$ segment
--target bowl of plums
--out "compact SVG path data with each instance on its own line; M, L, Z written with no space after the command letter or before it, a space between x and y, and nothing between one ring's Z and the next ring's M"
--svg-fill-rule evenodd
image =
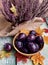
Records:
M42 36L37 33L36 32L35 30L31 30L27 32L26 30L26 34L24 30L24 32L20 32L16 34L13 40L13 45L15 50L19 53L25 56L30 56L39 52L43 49L44 45L44 41Z

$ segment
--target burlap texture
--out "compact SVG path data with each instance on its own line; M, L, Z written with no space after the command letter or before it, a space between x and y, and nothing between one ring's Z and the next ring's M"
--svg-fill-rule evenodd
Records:
M30 30L35 29L41 25L42 23L43 25L43 23L41 18L36 18L33 20L31 21L33 22L29 21L25 23L23 23L19 25L12 30L10 30L11 27L11 23L8 22L1 13L0 11L0 37L7 36L13 36L21 29L26 29ZM0 0L0 8L2 8L2 4L1 1L3 0Z

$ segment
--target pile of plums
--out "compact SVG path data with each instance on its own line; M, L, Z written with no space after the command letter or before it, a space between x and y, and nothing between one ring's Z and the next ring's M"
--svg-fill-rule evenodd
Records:
M31 53L35 53L42 49L44 45L44 42L43 37L37 34L36 31L32 30L31 30L28 35L28 36L24 33L20 33L17 37L15 41L15 47L20 51L24 53L31 54Z

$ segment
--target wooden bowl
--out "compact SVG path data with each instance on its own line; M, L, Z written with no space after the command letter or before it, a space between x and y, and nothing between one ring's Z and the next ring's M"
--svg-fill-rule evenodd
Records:
M15 45L15 41L17 37L19 34L20 33L16 34L13 40L13 46L16 51L21 54L25 56L31 56L39 52L43 49L44 45L43 46L39 51L34 53L28 54L22 52L18 50L16 46Z

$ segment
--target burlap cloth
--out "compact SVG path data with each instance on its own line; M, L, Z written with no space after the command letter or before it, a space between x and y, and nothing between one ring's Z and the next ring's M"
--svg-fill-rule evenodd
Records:
M12 30L10 30L11 23L8 22L1 13L0 11L0 37L9 36L13 36L21 29L26 29L30 30L35 29L41 25L42 24L44 23L41 21L44 21L40 18L36 18L33 20L31 21L33 22L29 21L25 23L23 23L19 25ZM0 8L2 8L1 0L0 1Z

